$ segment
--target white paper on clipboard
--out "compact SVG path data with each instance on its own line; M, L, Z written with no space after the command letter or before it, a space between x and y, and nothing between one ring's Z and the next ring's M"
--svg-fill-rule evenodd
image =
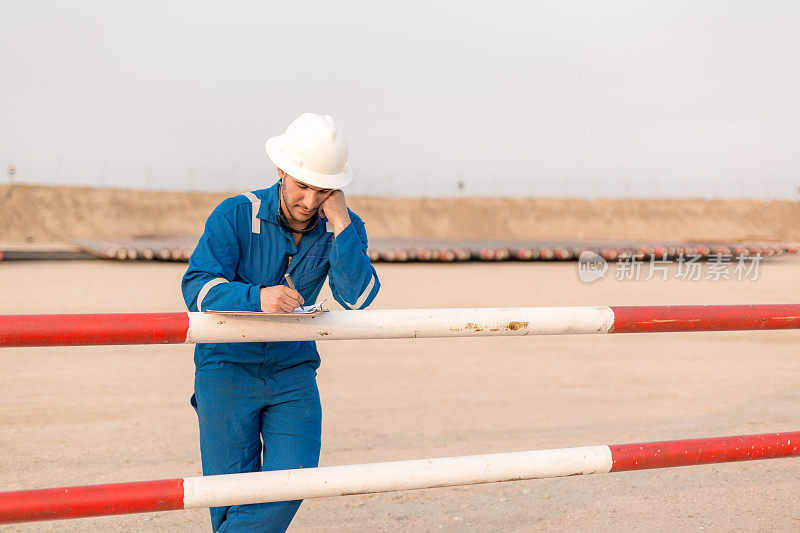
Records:
M238 315L267 316L315 316L326 311L322 306L325 300L324 300L312 305L298 307L290 313L283 312L279 313L275 313L254 311L247 311L225 310L227 311L211 310L205 311L206 313L213 314Z

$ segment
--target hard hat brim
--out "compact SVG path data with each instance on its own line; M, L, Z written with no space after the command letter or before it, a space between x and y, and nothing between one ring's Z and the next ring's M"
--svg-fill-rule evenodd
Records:
M345 167L344 171L338 174L324 174L315 172L295 165L286 155L281 148L280 144L282 135L278 135L268 139L265 144L266 152L268 156L276 166L297 180L312 186L327 189L340 189L351 183L353 178L353 173L349 163Z

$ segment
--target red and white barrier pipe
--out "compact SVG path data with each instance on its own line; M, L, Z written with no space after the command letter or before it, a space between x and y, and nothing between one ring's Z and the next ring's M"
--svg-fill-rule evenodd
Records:
M186 478L179 479L8 492L0 493L0 524L233 505L451 486L579 475L800 456L800 432L781 433L586 447L364 464Z
M293 315L269 316L233 314L190 313L71 315L0 315L0 347L86 345L254 342L363 339L549 335L781 329L800 329L800 304L774 304L770 305L562 307L431 309L331 311L314 316Z

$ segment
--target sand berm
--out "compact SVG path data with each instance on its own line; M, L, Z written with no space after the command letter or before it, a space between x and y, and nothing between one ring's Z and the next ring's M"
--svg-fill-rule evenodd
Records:
M739 242L748 241L773 242L797 242L800 238L800 202L781 200L721 199L598 199L552 198L396 198L355 196L348 198L350 206L365 220L371 237L458 239L635 240ZM201 234L205 218L220 201L239 192L189 192L128 190L124 189L15 184L0 186L0 240L7 242L54 242L72 239L97 239L143 235Z

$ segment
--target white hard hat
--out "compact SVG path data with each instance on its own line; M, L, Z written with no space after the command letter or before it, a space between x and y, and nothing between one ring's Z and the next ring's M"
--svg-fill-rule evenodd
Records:
M272 137L266 141L266 152L276 166L297 180L312 186L328 189L339 189L349 184L353 179L352 170L348 163L348 146L344 135L331 116L311 113L304 113L290 124L283 135Z

